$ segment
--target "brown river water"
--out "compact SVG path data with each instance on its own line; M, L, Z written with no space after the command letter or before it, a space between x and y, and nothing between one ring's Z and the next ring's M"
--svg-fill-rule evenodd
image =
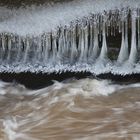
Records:
M106 80L98 80L90 78L79 79L81 80L72 79L61 82L54 81L53 85L37 90L30 90L21 85L17 84L0 82L0 140L139 140L140 138L140 83L128 84L117 84L114 82Z

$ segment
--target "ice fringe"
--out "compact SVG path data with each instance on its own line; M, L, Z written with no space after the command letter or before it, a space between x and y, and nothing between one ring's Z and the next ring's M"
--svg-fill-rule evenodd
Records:
M109 73L125 75L125 74L140 73L140 68L138 53L138 49L140 45L140 9L138 8L139 2L135 0L134 4L129 0L124 3L125 7L121 7L122 2L119 1L115 3L120 7L118 8L113 4L107 7L101 6L99 10L94 7L89 5L89 3L97 4L95 5L99 7L100 2L91 0L88 0L88 4L83 0L78 2L76 6L72 3L67 6L69 13L68 17L63 17L66 13L62 9L64 5L58 5L55 7L59 8L60 16L54 20L48 20L48 25L44 22L44 28L35 30L38 30L34 32L35 28L32 29L32 24L36 17L40 20L46 21L44 15L37 15L40 13L45 13L45 10L39 11L33 16L33 11L27 14L27 10L22 18L18 16L14 15L13 19L7 20L3 19L0 25L0 64L0 72L25 72L29 71L35 73L41 72L46 73L70 71L75 72L86 71L94 73L94 74ZM110 60L108 57L108 51L109 49L107 39L108 36L115 36L116 32L122 32L122 41L119 54L117 60ZM58 22L56 25L52 25L52 32L50 26L48 28L49 22L60 20L61 21L64 19L69 21L69 25L67 21L59 26ZM81 10L79 9L74 11L77 12L77 14L70 16L71 12L73 14L71 10L75 10L72 7L78 8L79 3L86 9ZM130 28L132 32L131 39L131 47L129 53L128 42L128 35ZM24 23L24 19L26 14L28 15L29 18L25 26L25 31L23 27L24 25L18 25ZM43 26L42 22L37 20L38 26L34 27L39 27ZM57 10L52 13L56 15ZM54 29L57 24L58 24L58 27ZM50 12L53 12L48 8ZM15 28L17 23L17 29ZM103 4L107 5L102 1ZM110 6L111 10L108 9ZM92 8L95 8L93 11ZM76 17L79 16L79 19ZM127 5L130 3L131 5ZM85 11L85 13L81 14Z

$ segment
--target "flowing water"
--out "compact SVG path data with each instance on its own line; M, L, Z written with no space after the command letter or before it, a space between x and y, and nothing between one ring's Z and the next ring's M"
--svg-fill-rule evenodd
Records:
M54 81L54 84L45 88L37 90L30 90L21 85L16 84L12 83L8 83L0 82L0 139L3 140L140 140L140 111L139 113L140 106L140 83L128 84L118 84L112 81L106 80L99 80L90 78L86 78L78 80L73 78L65 81L61 82Z

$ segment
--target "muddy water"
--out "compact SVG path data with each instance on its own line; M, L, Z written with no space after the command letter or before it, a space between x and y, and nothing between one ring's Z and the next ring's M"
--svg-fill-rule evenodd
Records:
M139 140L140 138L140 84L138 83L126 85L120 85L110 81L104 80L99 80L86 78L86 79L77 80L73 79L63 82L54 82L54 84L48 87L38 90L27 90L24 86L5 83L3 82L0 83L0 140Z

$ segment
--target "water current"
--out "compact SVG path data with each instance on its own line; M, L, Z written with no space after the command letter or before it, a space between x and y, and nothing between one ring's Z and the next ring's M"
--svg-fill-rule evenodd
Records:
M54 81L53 85L37 90L30 90L26 88L22 85L12 83L8 83L0 82L0 140L139 140L140 138L140 111L139 113L140 105L140 83L126 84L118 84L112 81L106 80L102 80L90 78L86 78L78 80L73 78L62 82Z

